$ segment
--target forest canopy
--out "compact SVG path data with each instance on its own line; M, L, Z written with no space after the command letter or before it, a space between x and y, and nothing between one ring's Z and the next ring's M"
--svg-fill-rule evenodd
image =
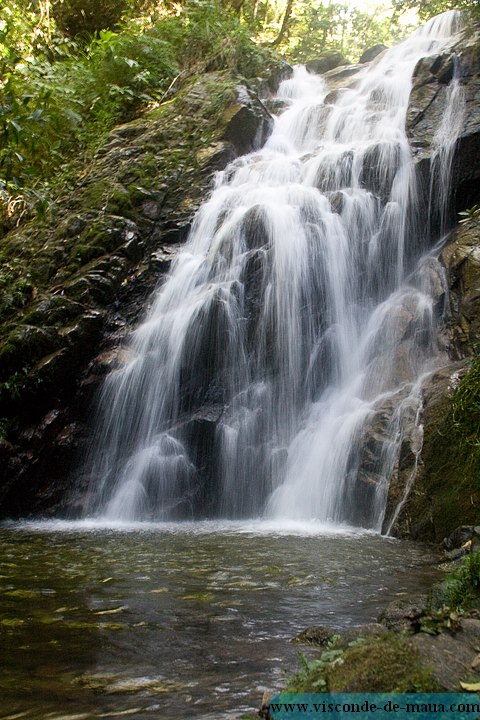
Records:
M356 62L367 47L380 43L388 45L405 35L414 25L455 5L476 16L479 12L477 0L394 0L391 6L371 6L324 0L191 0L185 2L133 0L4 0L0 14L0 234L34 213L44 214L59 188L68 183L79 163L86 164L113 125L134 118L143 108L168 100L187 76L209 69L230 69L247 77L256 77L280 56L290 62L303 62L335 50L348 62Z

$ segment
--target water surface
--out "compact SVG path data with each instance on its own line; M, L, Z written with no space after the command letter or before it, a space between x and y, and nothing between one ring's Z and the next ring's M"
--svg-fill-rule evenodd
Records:
M53 523L0 526L0 587L1 595L0 716L41 720L110 718L215 719L239 717L243 711L259 706L264 688L278 688L296 667L296 648L289 640L307 625L326 624L342 628L374 620L385 604L399 595L427 587L437 575L430 555L417 546L354 531L333 532L325 526L292 524L282 529L270 523L205 523L95 527L86 523L69 524Z

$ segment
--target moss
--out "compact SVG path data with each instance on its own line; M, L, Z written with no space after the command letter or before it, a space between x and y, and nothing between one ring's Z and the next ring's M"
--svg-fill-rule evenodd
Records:
M303 669L293 677L287 687L287 692L434 692L442 689L433 676L432 671L422 667L417 653L406 637L391 635L356 640L345 648L335 647L324 651L318 660L311 662L302 659Z
M433 692L442 689L433 677L432 672L423 668L415 650L405 638L389 636L384 638L377 638L347 649L344 655L344 662L342 666L337 666L328 674L327 681L330 692Z
M79 261L79 265L85 264L92 260L101 256L105 253L105 250L101 247L94 245L85 245L80 243L74 248L75 258Z
M56 330L52 327L44 327L40 328L28 325L21 325L16 329L10 333L6 340L0 347L0 362L3 370L7 369L11 370L16 365L30 362L34 359L39 357L58 348L58 338Z
M480 524L480 358L476 358L454 392L451 402L447 396L439 407L434 420L426 429L424 445L424 470L419 490L420 494L420 505L430 506L436 537L439 541L461 524ZM417 511L421 515L422 507L418 507Z
M65 324L77 316L82 312L83 308L80 304L72 301L62 295L55 295L51 297L46 297L30 312L24 318L24 322L29 324L38 325L45 324L47 317L49 323L56 326Z

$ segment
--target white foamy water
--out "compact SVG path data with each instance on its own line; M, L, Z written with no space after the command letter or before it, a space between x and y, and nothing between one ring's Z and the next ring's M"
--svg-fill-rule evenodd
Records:
M264 148L232 162L218 178L214 191L197 214L189 239L142 323L132 335L130 362L107 378L91 465L94 489L90 513L114 521L265 517L270 521L344 524L379 530L382 525L389 482L398 456L405 420L418 412L418 379L437 363L434 301L429 272L440 273L428 251L425 219L419 215L413 162L404 126L414 67L420 58L437 53L450 42L459 17L453 12L438 17L346 82L350 85L332 94L323 80L300 67L279 87L278 98L286 103ZM432 211L445 220L446 187L453 146L461 128L461 90L455 77L449 88L444 120L437 130L437 184L443 192L431 191ZM368 426L382 416L381 442L368 458Z

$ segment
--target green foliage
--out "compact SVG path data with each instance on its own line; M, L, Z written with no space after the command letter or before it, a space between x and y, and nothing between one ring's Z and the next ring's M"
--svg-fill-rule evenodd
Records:
M451 399L446 396L441 405L437 406L432 420L426 427L424 446L424 472L421 477L421 486L417 486L412 499L414 503L416 517L432 518L437 540L440 541L461 524L480 524L480 357L476 356L472 361L469 369L458 384Z
M248 27L232 11L213 0L190 0L177 15L166 16L152 26L152 34L173 48L179 65L183 68L220 70L229 68L246 77L252 77L266 70L273 60L272 52L252 42Z
M101 13L94 0L65 0L54 5L54 15L61 26L60 12L71 13L72 17L95 11L96 27L90 26L88 32L96 31L87 42L85 34L81 44L59 32L48 13L39 11L41 3L23 3L11 0L0 11L0 66L3 78L0 99L0 233L17 224L34 211L43 216L48 210L48 200L62 180L72 172L71 159L91 156L113 126L131 119L150 104L167 99L194 72L216 69L231 69L246 76L254 76L267 67L272 58L272 52L253 44L246 27L235 14L215 2L192 1L170 13L157 14L154 23L148 17L125 20L118 32L99 27L113 24L127 6L125 1L101 3ZM64 24L63 29L70 34L78 36L74 26ZM50 4L44 0L45 10Z
M471 471L478 479L477 481L480 485L480 357L476 356L469 370L460 382L454 393L451 415L451 426L461 447L461 451L467 460Z
M475 600L479 598L480 594L480 550L469 554L463 558L460 567L453 573L449 577L443 584L446 605L456 610L463 610L468 609Z
M343 664L344 648L334 647L338 642L339 636L336 636L334 643L330 642L326 650L323 651L320 658L310 661L301 652L297 653L300 666L299 670L290 680L287 686L287 692L323 692L327 691L327 671L333 668L337 664Z
M471 19L480 19L480 7L477 0L393 0L392 4L397 16L409 10L416 10L421 20L427 20L434 16L450 10L464 10Z
M443 590L440 594L443 598L441 605L438 609L427 608L420 620L420 624L419 631L428 634L435 636L445 631L457 631L460 627L460 615L449 606L448 597ZM431 596L436 595L432 591Z
M87 37L101 30L114 27L119 22L127 8L127 0L103 0L99 2L95 0L55 0L52 4L52 14L59 29L67 35L73 38L80 36Z
M480 218L480 205L477 204L464 211L459 212L458 214L460 217L459 224L466 224L475 219Z
M295 62L303 62L332 51L340 51L348 61L357 61L365 49L379 43L392 44L407 32L407 28L392 24L391 20L380 12L374 16L342 3L318 3L304 4L298 14L291 24L291 34L289 46L286 50L287 56Z

